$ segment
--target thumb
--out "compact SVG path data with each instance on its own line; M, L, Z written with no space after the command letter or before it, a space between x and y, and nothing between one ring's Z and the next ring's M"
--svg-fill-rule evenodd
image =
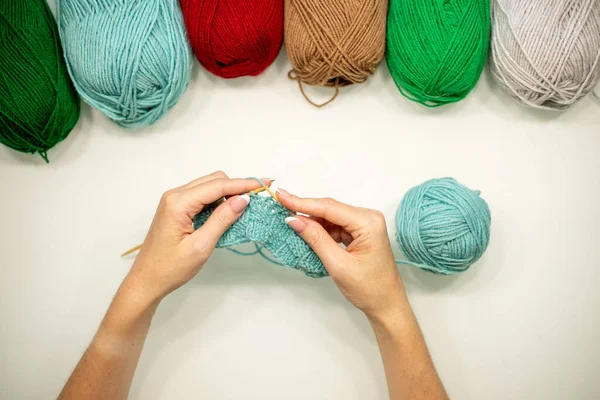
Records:
M312 219L300 216L286 218L286 222L316 253L323 263L330 275L332 275L332 269L344 264L343 259L348 256L345 250L340 247L323 227L322 225Z
M212 251L221 237L225 232L243 213L249 203L250 199L248 194L232 197L215 209L215 210L204 224L191 235L196 240L201 240L206 247Z

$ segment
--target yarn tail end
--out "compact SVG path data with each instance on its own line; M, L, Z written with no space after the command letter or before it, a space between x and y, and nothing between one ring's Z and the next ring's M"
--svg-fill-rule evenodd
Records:
M458 272L446 270L442 270L437 268L434 268L426 264L422 264L405 260L398 260L398 259L394 261L397 265L401 264L403 265L407 265L419 268L419 269L433 273L437 275L454 275ZM458 271L461 272L463 271Z
M47 154L47 152L45 151L41 151L37 153L45 160L47 164L49 164L49 160Z

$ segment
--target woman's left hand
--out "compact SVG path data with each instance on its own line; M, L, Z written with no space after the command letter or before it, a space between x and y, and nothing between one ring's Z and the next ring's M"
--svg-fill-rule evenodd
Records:
M208 260L221 236L242 214L249 202L248 192L261 186L257 181L248 179L230 179L222 170L200 178L178 188L167 191L163 195L143 245L127 278L131 284L142 291L154 301L158 301L193 278ZM195 232L193 228L193 217L206 206L226 196L233 196L218 207L203 226ZM265 184L270 185L273 180L264 180Z

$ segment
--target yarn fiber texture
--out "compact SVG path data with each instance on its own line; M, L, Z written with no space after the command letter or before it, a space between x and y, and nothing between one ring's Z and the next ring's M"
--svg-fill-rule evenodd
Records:
M495 0L493 10L493 23L491 47L491 70L497 82L514 98L524 105L540 109L557 110L568 108L594 89L600 77L600 0Z
M384 56L385 48L385 29L388 4L387 0L285 0L285 9L284 40L295 78L302 82L311 85L336 87L362 83L371 75Z
M450 275L465 271L482 256L488 245L490 236L491 215L487 203L479 196L480 192L471 190L450 177L430 180L409 190L404 197L396 213L396 237L401 250L408 260L398 262L412 265L437 274Z
M228 248L251 242L256 242L269 251L281 264L301 271L309 277L318 278L328 276L327 272L318 256L295 231L285 223L285 218L290 216L290 212L272 197L264 197L253 194L245 211L242 215L224 234L217 243L217 248ZM201 227L208 219L217 206L212 204L194 217L194 229ZM259 247L259 251L265 258L270 259L262 253Z
M387 30L387 64L392 77L399 90L406 98L429 107L436 107L463 100L477 84L487 59L490 35L490 0L390 0Z
M105 114L120 126L133 128L152 124L165 115L177 102L187 87L191 72L191 53L187 40L182 16L177 0L59 0L59 26L70 74L79 93L85 101Z
M56 23L47 5L45 0L0 0L0 143L20 152L29 153L38 153L48 162L47 151L66 138L77 122L80 114L80 106L79 99L71 83L63 57Z
M213 74L225 78L234 78L247 75L254 76L261 74L275 59L279 53L283 40L283 0L181 0L180 2L190 42L195 54L202 65Z

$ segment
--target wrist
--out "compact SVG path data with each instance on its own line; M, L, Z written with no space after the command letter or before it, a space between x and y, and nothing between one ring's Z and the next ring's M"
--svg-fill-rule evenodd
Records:
M140 254L135 260L129 272L125 278L119 290L129 291L129 295L134 297L142 304L148 304L158 303L171 292L166 290L166 286L154 271L160 270L161 265L156 265L143 254Z
M415 319L406 294L401 286L397 291L393 291L393 294L386 296L386 302L377 308L365 313L369 321L373 328L389 330L393 330L400 326L405 325L408 320Z
M146 332L161 299L151 295L141 287L135 277L129 273L121 284L90 347L107 354L121 354L139 342L138 338L145 335L140 335L140 333Z
M152 286L145 283L143 279L142 279L131 271L125 278L119 288L115 298L119 298L121 297L128 303L134 306L142 312L158 307L158 305L166 295L161 293L153 288Z
M399 319L412 314L412 311L399 273L396 274L396 279L390 279L389 283L384 291L380 296L380 301L376 302L377 306L364 311L371 324L388 325Z
M394 328L401 324L403 320L407 319L412 315L412 311L408 302L402 303L398 302L383 309L377 310L366 314L366 316L372 326L382 328L389 330Z

